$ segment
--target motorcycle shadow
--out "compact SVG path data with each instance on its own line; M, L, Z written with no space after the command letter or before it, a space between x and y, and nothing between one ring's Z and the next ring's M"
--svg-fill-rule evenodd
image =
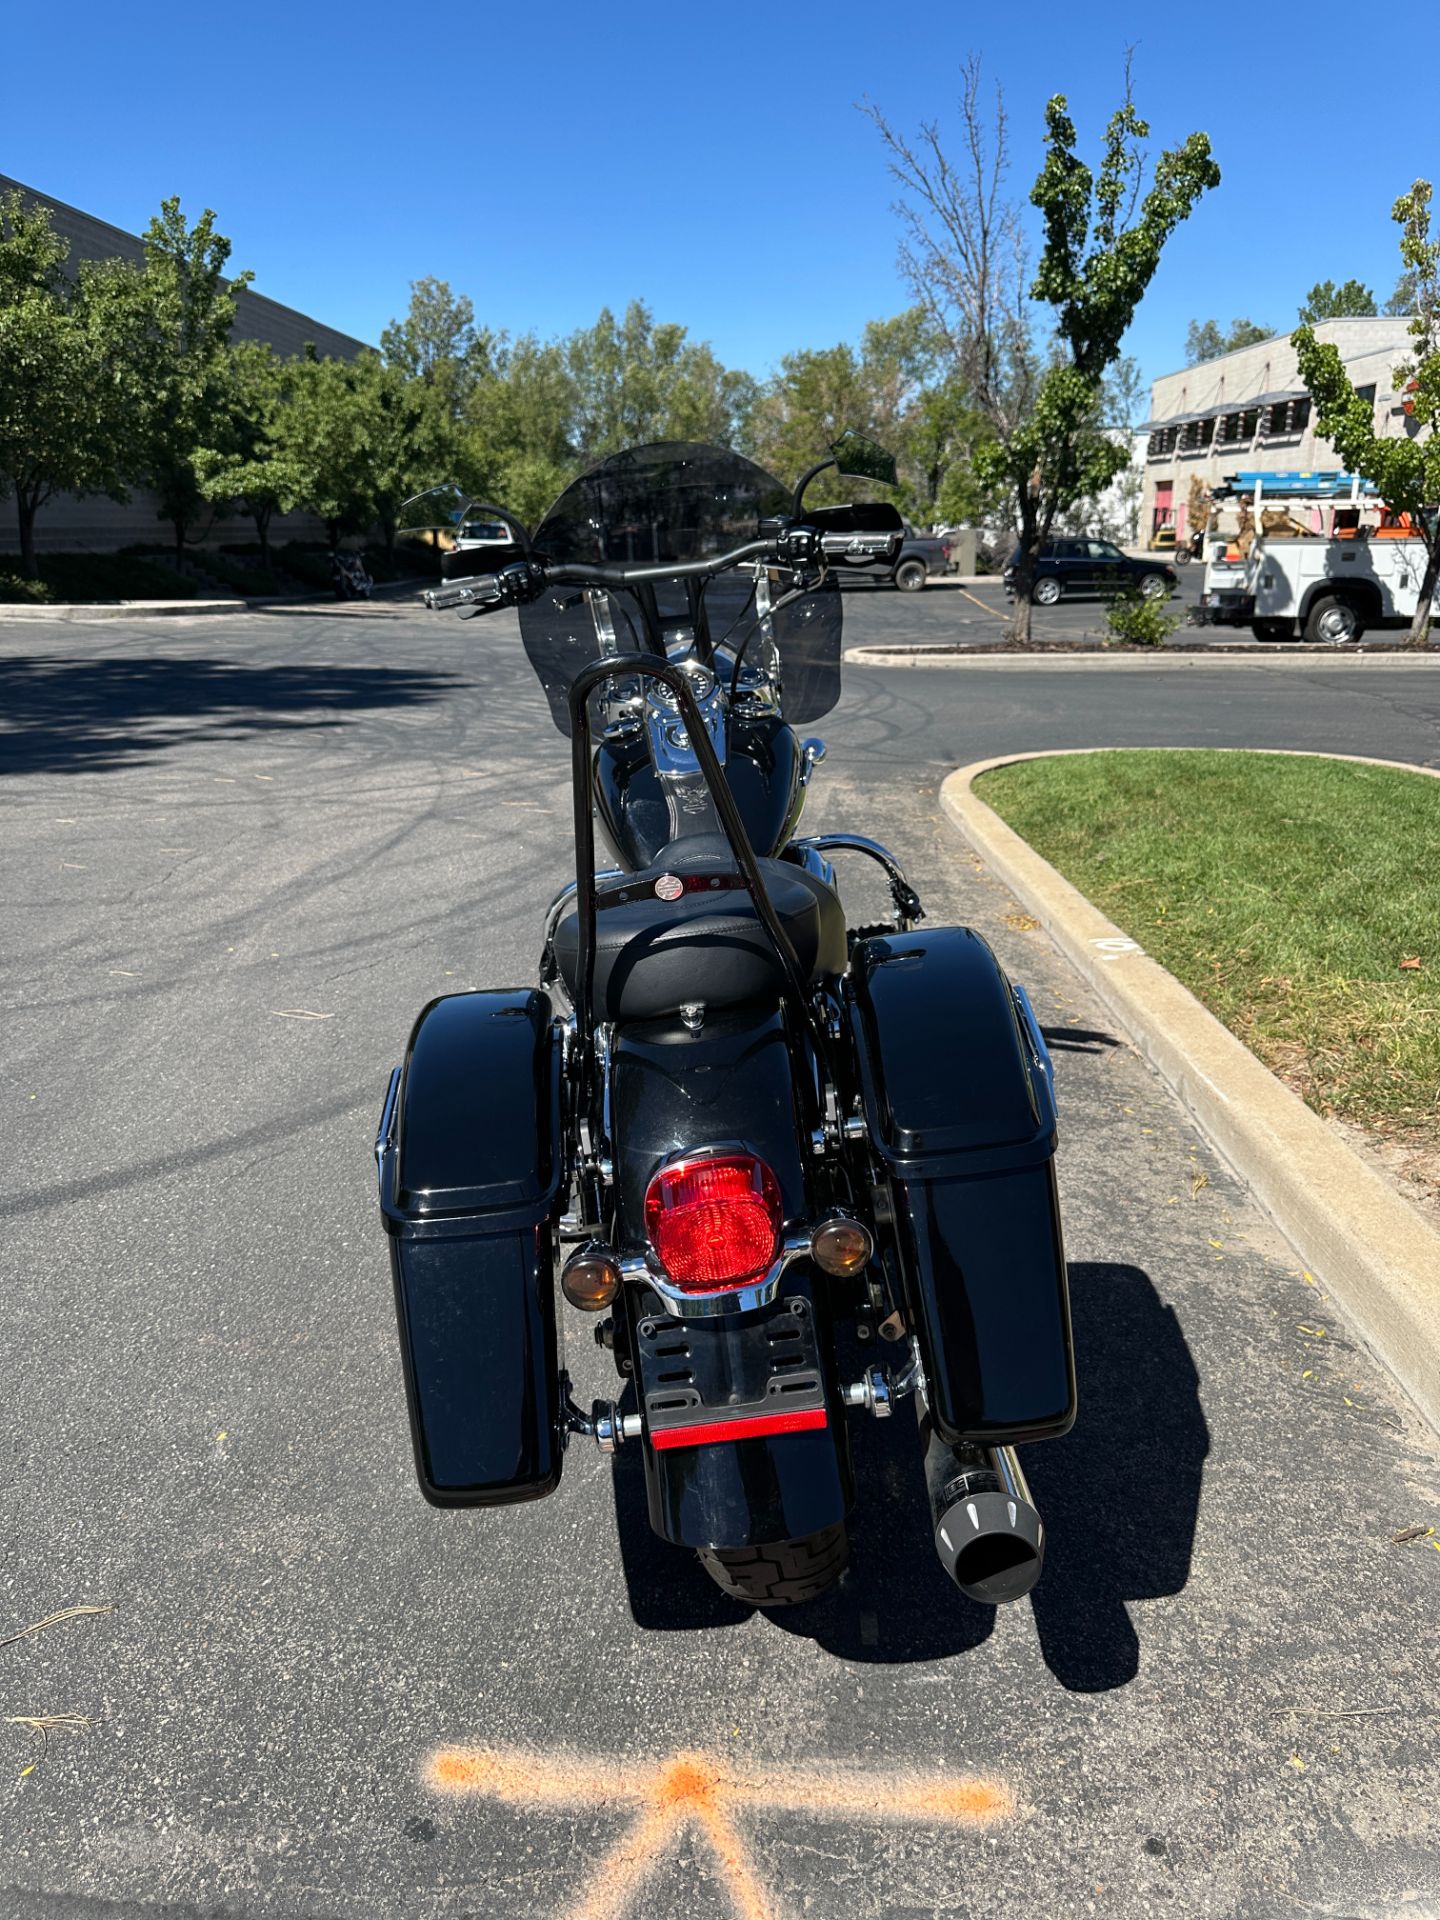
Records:
M1146 1272L1128 1265L1072 1264L1069 1273L1079 1387L1079 1417L1067 1438L1022 1451L1033 1497L1047 1527L1046 1565L1031 1601L1045 1663L1065 1688L1079 1692L1103 1692L1128 1684L1140 1669L1140 1640L1127 1603L1174 1596L1187 1585L1210 1434L1200 1402L1198 1371L1174 1309L1161 1301Z
M1199 1403L1197 1371L1173 1310L1161 1302L1147 1274L1131 1265L1073 1264L1069 1270L1081 1409L1070 1436L1022 1449L1022 1460L1046 1528L1046 1562L1031 1603L1043 1657L1060 1684L1073 1692L1103 1692L1125 1685L1138 1673L1140 1646L1127 1603L1179 1593L1188 1577L1209 1433ZM983 1644L994 1626L994 1611L967 1600L944 1575L934 1550L915 1421L904 1407L889 1422L852 1421L855 1492L849 1569L836 1589L809 1604L770 1613L775 1627L812 1639L832 1655L852 1662L907 1663L951 1657ZM632 1613L638 1625L651 1630L698 1629L741 1623L752 1611L718 1592L692 1558L656 1539L648 1527L641 1462L616 1455L616 1513Z

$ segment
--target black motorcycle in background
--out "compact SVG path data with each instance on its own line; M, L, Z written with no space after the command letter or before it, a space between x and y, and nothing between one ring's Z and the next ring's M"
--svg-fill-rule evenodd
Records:
M964 1593L991 1605L1026 1594L1040 1574L1044 1537L1014 1447L1069 1430L1076 1394L1054 1167L1053 1069L1030 1004L974 930L932 926L896 858L859 833L797 834L807 786L826 749L795 731L831 710L840 692L841 568L896 552L903 525L893 506L806 507L805 488L825 468L893 482L894 463L871 443L849 435L791 491L729 449L685 444L647 445L604 460L568 487L532 536L509 514L443 487L409 505L405 524L450 529L473 517L502 524L512 543L450 553L432 603L471 616L512 605L555 724L572 742L576 868L540 928L535 984L446 995L424 1007L389 1084L376 1145L418 1479L437 1506L496 1506L554 1492L570 1436L641 1453L652 1528L698 1557L723 1589L761 1607L802 1601L826 1589L844 1569L852 1483L847 1422L914 1402L940 1560ZM557 1294L593 1323L620 1377L615 1400L578 1408L561 1365ZM879 864L892 907L883 925L849 923L835 867L854 856ZM596 820L614 863L596 871Z
M373 587L373 581L360 555L337 551L332 554L331 565L332 587L336 600L357 598L370 599Z

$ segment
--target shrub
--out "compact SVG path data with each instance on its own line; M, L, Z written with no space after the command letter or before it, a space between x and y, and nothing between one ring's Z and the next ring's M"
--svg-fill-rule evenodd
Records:
M323 591L332 588L331 560L328 550L310 547L298 542L289 542L282 548L278 557L283 569L305 585Z
M0 603L46 602L52 597L44 579L28 580L19 571L12 571L9 562L0 562Z
M1106 622L1110 640L1124 644L1160 647L1184 624L1184 612L1172 613L1163 598L1147 599L1134 589L1118 596L1107 609Z
M195 594L194 584L160 561L133 552L115 553L64 552L42 554L39 558L39 581L24 580L17 557L0 554L0 600L72 602L189 598Z
M259 563L248 565L229 557L226 553L205 550L196 556L196 562L207 574L244 595L282 594L285 590L283 583Z

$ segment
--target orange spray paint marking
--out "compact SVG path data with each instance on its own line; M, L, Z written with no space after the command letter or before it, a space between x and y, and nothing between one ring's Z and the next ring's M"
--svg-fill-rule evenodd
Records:
M578 1755L544 1757L523 1751L451 1746L434 1752L425 1775L433 1790L456 1797L477 1796L513 1806L558 1810L632 1809L634 1818L591 1874L566 1920L620 1920L634 1893L686 1830L698 1832L708 1844L739 1920L779 1920L779 1910L755 1874L736 1814L741 1812L841 1819L867 1824L990 1825L1014 1812L1013 1796L1002 1784L976 1776L877 1776L836 1769L739 1770L732 1759L701 1752L677 1752L653 1767L631 1767Z

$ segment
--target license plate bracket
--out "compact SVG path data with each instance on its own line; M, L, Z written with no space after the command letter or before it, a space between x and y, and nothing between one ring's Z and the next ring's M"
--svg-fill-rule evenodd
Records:
M791 1294L763 1313L689 1321L652 1315L641 1318L636 1329L640 1396L648 1439L659 1450L817 1429L829 1423L813 1303L803 1295Z

